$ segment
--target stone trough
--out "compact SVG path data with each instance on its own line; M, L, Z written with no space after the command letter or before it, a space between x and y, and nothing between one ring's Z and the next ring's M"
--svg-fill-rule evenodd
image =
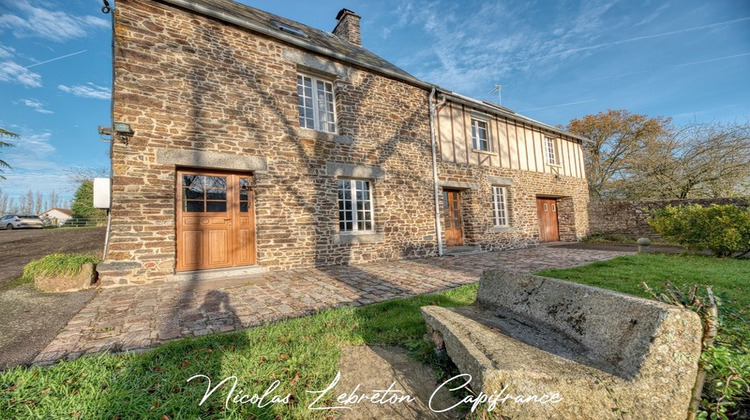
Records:
M444 349L462 373L471 375L470 387L475 395L497 396L494 407L490 400L477 406L514 419L622 419L686 419L701 349L702 328L697 313L678 307L566 281L524 274L485 270L481 278L476 302L471 306L459 308L423 307L422 311L428 327L428 333L438 347ZM465 376L450 384L458 386L469 377Z

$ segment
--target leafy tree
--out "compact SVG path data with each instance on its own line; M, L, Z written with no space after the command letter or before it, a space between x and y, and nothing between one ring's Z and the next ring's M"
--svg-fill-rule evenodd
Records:
M81 183L75 194L71 210L74 218L97 219L101 219L106 216L106 212L102 209L93 208L93 180L86 180Z
M629 177L629 171L634 165L633 160L641 150L653 148L656 140L672 131L671 125L671 118L657 117L652 118L645 115L633 114L626 110L610 110L594 115L587 115L580 119L572 119L566 128L566 130L590 139L594 144L586 144L585 164L591 197L598 200L624 197L618 197L618 184Z
M20 136L17 134L4 129L0 128L0 139L4 137L18 138ZM1 175L4 169L11 169L10 165L4 161L0 159L0 180L4 180L6 178L2 175ZM0 148L6 147L10 147L14 146L10 143L0 140L0 144Z

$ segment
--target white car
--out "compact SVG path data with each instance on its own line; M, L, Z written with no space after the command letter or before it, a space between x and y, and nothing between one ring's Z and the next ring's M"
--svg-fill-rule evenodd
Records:
M31 215L4 215L0 220L0 228L8 230L18 229L23 228L44 228L44 223L39 216Z

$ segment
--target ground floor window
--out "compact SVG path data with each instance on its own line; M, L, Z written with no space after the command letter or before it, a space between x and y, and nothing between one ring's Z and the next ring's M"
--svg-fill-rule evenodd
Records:
M494 225L497 227L505 227L509 226L507 207L507 188L499 186L492 186L492 195L493 213Z
M347 179L338 179L338 186L339 226L340 232L372 232L374 224L373 219L372 196L372 191L370 181Z

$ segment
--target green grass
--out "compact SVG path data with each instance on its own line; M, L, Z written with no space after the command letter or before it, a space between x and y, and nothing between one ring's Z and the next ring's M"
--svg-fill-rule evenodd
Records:
M25 266L23 272L22 279L28 281L33 281L34 277L45 276L72 275L78 274L84 264L89 263L98 264L101 260L91 255L79 254L51 254L40 259L32 261Z
M438 371L449 368L437 360L431 345L423 340L425 325L418 307L430 304L445 306L462 306L474 302L477 288L475 284L436 294L389 301L360 308L341 308L306 317L268 325L243 332L213 335L176 341L144 354L102 354L60 363L49 368L17 367L0 373L0 418L161 418L227 418L231 419L330 418L334 413L307 409L316 396L304 391L325 389L337 372L340 347L346 345L377 345L406 347L416 359L432 364ZM666 279L677 285L712 284L716 293L724 299L721 311L724 328L720 334L720 345L732 350L729 361L732 368L737 368L736 361L748 360L746 345L750 338L746 323L750 302L750 261L718 259L708 257L640 254L566 270L546 270L541 274L648 297L639 282L644 281L658 289ZM200 407L199 403L208 383L200 378L187 383L188 378L199 374L209 376L214 387L222 379L235 375L238 384L236 393L261 394L277 379L281 383L272 395L292 395L288 404L276 404L261 408L251 404L223 404L231 386L223 386Z
M691 255L638 254L595 263L582 267L544 270L538 274L617 291L646 298L651 297L640 282L645 282L654 290L662 290L666 280L683 290L692 285L711 285L715 294L719 297L719 311L720 325L715 344L717 350L704 354L704 359L710 368L701 409L706 412L719 414L719 418L744 418L750 415L750 394L748 382L750 375L750 329L747 324L750 319L750 260Z
M415 357L425 360L433 358L431 348L422 338L426 331L419 307L425 305L460 306L472 303L476 294L476 284L437 294L390 301L361 308L341 308L306 317L268 325L240 333L222 334L176 341L144 354L103 354L60 363L49 368L19 367L0 373L0 418L159 418L164 415L172 419L179 418L330 418L332 412L310 411L307 407L316 397L305 390L323 390L335 378L341 345L370 345L401 346L410 349ZM229 389L228 385L220 389L200 407L199 402L206 389L207 381L198 379L186 383L188 378L201 374L211 378L213 386L226 377L237 375L238 389L247 394L261 393L276 379L281 383L272 395L292 395L288 404L275 404L262 408L252 405L230 404L228 410L223 404Z

